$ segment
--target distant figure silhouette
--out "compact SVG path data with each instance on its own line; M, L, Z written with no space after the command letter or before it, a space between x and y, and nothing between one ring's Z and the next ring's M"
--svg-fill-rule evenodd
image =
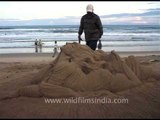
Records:
M59 49L61 48L57 45L57 41L55 41L54 49L53 50L54 52L52 57L56 57L59 53L58 50Z
M38 40L36 38L35 43L35 51L37 54L38 50Z
M39 43L40 53L42 52L42 44L43 44L41 40L42 39L39 39Z

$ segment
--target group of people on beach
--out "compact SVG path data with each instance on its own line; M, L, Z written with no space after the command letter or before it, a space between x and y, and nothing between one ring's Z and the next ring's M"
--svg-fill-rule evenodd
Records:
M35 41L35 51L36 53L41 52L42 52L42 42L40 38L38 42L37 38Z
M94 10L94 9L93 5L89 4L88 6L87 4L86 10L87 14L83 15L81 19L78 33L78 40L79 44L80 44L82 40L81 36L84 31L85 37L86 45L90 47L92 50L96 50L97 46L99 48L97 49L102 49L102 45L101 40L100 40L103 34L103 27L99 16L93 12ZM38 47L40 48L40 52L42 52L42 44L43 44L41 40L38 41L37 38L35 42L36 50L34 51L38 52ZM53 50L54 52L52 57L54 57L58 55L58 51L59 47L57 44L57 41L55 41L54 49ZM98 46L97 44L98 42Z
M39 39L39 42L36 38L35 43L35 51L36 53L40 52L41 54L42 50L42 46L44 43L43 44L41 39ZM57 41L55 41L55 45L53 47L54 49L53 50L54 52L52 57L56 57L58 54L59 52L57 51L61 49L60 48L57 44Z

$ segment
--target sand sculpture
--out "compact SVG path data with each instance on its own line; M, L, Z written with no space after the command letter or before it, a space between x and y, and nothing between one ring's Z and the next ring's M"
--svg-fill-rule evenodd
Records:
M21 88L17 91L20 96L36 97L42 97L40 96L49 97L65 97L84 96L88 93L92 92L93 93L99 91L104 91L108 92L113 93L132 88L142 84L143 80L152 78L159 79L159 77L151 68L143 66L136 60L134 56L130 56L123 60L120 57L115 51L111 51L109 54L101 50L92 51L89 47L85 45L81 45L77 43L68 43L61 48L61 52L57 58L50 65L43 69L37 74L35 76L31 84Z

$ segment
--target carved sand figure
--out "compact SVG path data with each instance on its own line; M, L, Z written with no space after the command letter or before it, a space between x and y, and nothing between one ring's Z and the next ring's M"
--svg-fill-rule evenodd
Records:
M21 96L34 97L50 97L54 98L61 97L90 96L103 93L110 94L118 92L132 88L141 85L143 82L143 80L152 79L159 79L160 77L159 73L149 67L144 66L139 63L134 56L130 56L123 60L120 57L115 51L111 51L109 54L101 50L94 51L85 45L81 45L77 43L68 43L62 47L60 53L56 59L51 63L36 74L32 79L24 81L23 85L16 92L8 94L1 95L1 99Z
M61 48L61 52L55 61L38 73L36 77L32 80L32 84L23 88L19 89L19 95L24 96L37 97L41 96L50 97L64 97L83 96L83 93L88 92L98 91L105 90L111 92L117 92L137 86L141 84L143 79L147 79L152 78L156 79L160 78L160 76L156 74L151 68L146 68L136 61L135 56L130 56L123 61L121 59L118 54L114 50L110 53L106 53L102 50L92 51L89 47L75 43L69 43Z

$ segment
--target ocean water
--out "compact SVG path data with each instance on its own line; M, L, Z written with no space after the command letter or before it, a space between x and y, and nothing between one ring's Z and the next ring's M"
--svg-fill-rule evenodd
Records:
M35 52L35 48L34 43L36 39L41 39L43 43L42 51L40 52L53 52L54 41L57 41L58 46L62 46L67 43L78 42L78 33L79 25L57 25L53 26L0 26L0 54L7 53L31 53ZM104 25L103 27L104 33L101 39L103 47L101 48L105 51L109 51L113 50L122 52L123 51L160 51L160 25ZM84 34L82 34L82 39L85 40L84 38ZM85 41L82 41L82 44L85 44Z

